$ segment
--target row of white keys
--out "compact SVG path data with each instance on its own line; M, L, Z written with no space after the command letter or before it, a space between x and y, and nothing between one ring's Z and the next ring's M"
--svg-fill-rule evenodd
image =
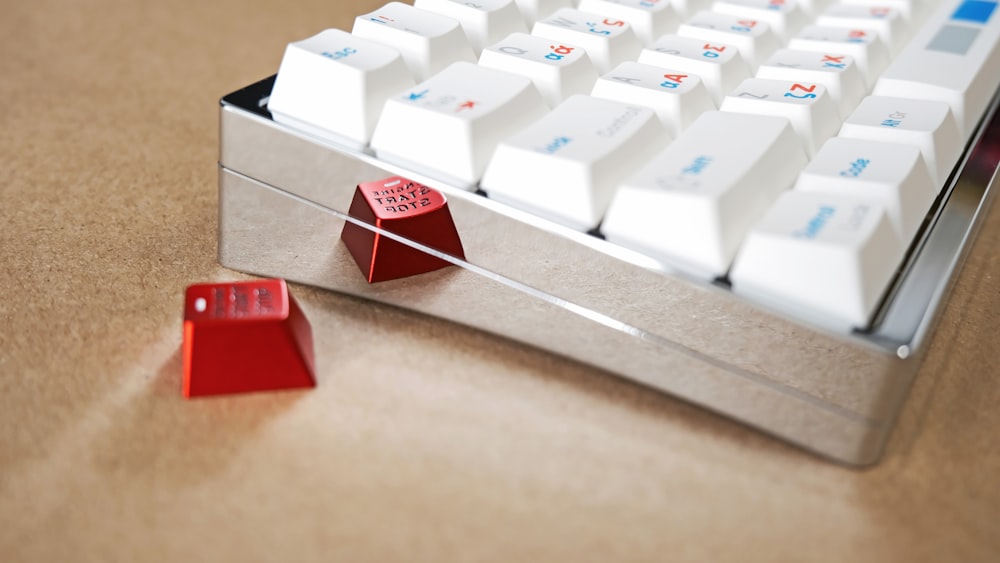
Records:
M593 229L600 221L618 185L630 171L642 166L669 142L669 135L651 109L588 96L573 96L546 115L518 133L500 143L479 185L491 198L581 231Z
M619 19L612 15L592 13L568 7L570 1L552 2L516 3L511 0L479 0L475 2L461 2L454 0L415 0L415 6L392 1L374 12L356 18L352 33L398 49L404 57L413 75L418 81L429 77L453 62L462 61L474 62L481 51L514 33L523 33L529 31L524 19L532 22L531 34L583 47L599 70L605 72L621 61L635 58L641 45L629 21L639 23L638 29L650 38L674 23L668 4L651 3L647 0L621 0L615 3L598 0L594 8L608 8L627 17ZM518 11L531 12L531 18L518 17Z
M645 167L628 178L618 190L601 227L608 240L643 253L695 275L711 278L725 275L744 236L781 192L791 187L807 160L800 143L786 118L711 111L705 113Z
M451 130L453 139L465 138L472 146L444 141L461 156L446 159L436 173L467 185L477 180L497 139L480 124L473 135L463 131L464 125L452 125L472 122L506 102L504 92L514 91L501 87L496 95L474 94L475 86L446 85L452 75L442 71L455 61L475 62L475 58L459 20L444 15L398 2L392 2L375 11L356 18L352 34L332 29L288 46L268 105L275 119L356 148L367 146L376 130L376 120L384 130L403 131L411 110L416 123L428 124L431 87L440 109L446 106L445 98L466 94L467 99L458 102L474 104L455 115L440 110L435 118L442 121L441 135ZM399 139L389 139L384 132L372 146L392 159L431 164L442 158L424 160L426 129L416 135L406 135ZM425 6L440 11L463 8L466 25L477 13L488 18L513 7L511 3L477 4L481 10L447 1L426 0ZM390 96L406 90L427 76L433 85L405 93L410 107L394 104L388 115L383 108ZM592 70L587 89L596 77ZM497 132L512 131L501 125Z
M589 70L586 59L599 61L602 69L615 61L631 59L635 46L628 22L605 18L595 22L594 14L564 8L535 26L536 37L561 36L583 43L586 47L571 47L572 42L548 44L542 65L526 70L519 69L518 64L540 53L540 43L529 49L503 44L500 49L487 48L482 64L529 76L542 92L548 104L554 106L570 95L587 91L586 84L595 82L596 74ZM415 78L434 73L444 65L471 58L468 48L453 49L464 33L474 37L472 20L501 19L510 22L511 0L491 0L471 6L450 0L417 0L420 6L463 18L460 26L453 18L397 2L390 3L376 11L357 18L353 35L361 42L366 37L399 50ZM310 98L309 91L316 92L314 103L284 103L288 83L305 80L323 83L324 79L311 71L300 72L297 79L287 79L293 72L282 70L273 106L279 119L304 124L305 129L326 131L339 140L345 137L351 145L365 144L372 134L372 118L392 87L402 89L409 85L406 81L391 77L388 68L362 68L341 57L340 66L326 65L327 71L339 77L347 76L355 79L343 82L357 86L337 92L333 99L350 98L350 91L354 90L354 97L346 103L331 104L323 109L321 93L336 89L338 78L329 80L326 88L295 86L301 98ZM693 73L701 77L716 104L720 103L723 93L731 90L750 73L734 51L737 47L713 43L689 37L667 36L640 54L639 61L660 66L678 74ZM715 33L701 26L710 20L723 27L728 22L730 28L722 37L750 36L753 49L744 45L744 51L759 52L761 32L766 31L766 24L739 20L721 14L699 13L688 21L692 35ZM523 33L506 36L500 43L524 41ZM690 119L670 119L681 127ZM581 56L580 49L587 49L588 57ZM354 57L353 62L360 62L364 57ZM336 54L338 49L323 51Z

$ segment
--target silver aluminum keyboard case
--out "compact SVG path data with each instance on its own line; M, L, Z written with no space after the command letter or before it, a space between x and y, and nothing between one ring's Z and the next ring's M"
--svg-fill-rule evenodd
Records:
M839 462L860 467L877 461L914 377L955 274L991 198L997 150L987 151L984 142L1000 143L1000 123L981 126L918 241L877 316L877 329L843 335L780 316L732 295L722 282L710 284L663 273L657 264L590 235L572 231L422 175L380 162L369 153L345 148L273 121L265 108L273 76L224 97L221 102L218 258L222 265L240 271L316 286L418 311L474 327L581 361L707 408ZM377 228L345 215L357 184L393 175L406 176L445 192L468 259L441 256L459 266L398 280L368 284L339 238L346 220L378 232ZM413 241L409 245L436 252Z

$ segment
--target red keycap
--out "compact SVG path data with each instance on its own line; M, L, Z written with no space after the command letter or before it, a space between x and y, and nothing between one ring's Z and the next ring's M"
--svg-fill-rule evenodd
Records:
M271 279L242 282L195 284L187 288L185 300L183 351L183 393L185 397L307 387L315 387L313 343L310 324L288 291L284 280Z
M358 185L349 210L350 215L365 222L456 257L464 259L464 251L444 194L426 186L401 177L392 177ZM341 237L369 283L390 280L428 272L451 265L446 261L349 222L344 225Z

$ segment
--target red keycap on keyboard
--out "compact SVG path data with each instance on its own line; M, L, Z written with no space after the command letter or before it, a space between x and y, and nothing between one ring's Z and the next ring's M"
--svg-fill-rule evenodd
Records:
M184 378L182 391L185 397L307 387L315 387L313 343L310 324L289 292L283 279L269 279L240 282L194 284L187 288L185 301L183 353Z
M464 258L464 251L448 207L446 198L441 192L402 177L392 177L358 185L349 212L352 217L455 257ZM395 279L433 271L451 265L448 261L413 248L358 225L347 222L340 236L369 283Z

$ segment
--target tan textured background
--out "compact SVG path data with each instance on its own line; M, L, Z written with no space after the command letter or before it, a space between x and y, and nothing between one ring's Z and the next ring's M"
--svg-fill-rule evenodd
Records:
M314 326L319 369L317 390L185 402L180 395L181 304L184 287L194 282L243 278L215 261L217 98L277 70L284 44L327 27L349 27L351 17L382 2L198 2L5 0L0 18L0 291L0 561L803 561L1000 561L1000 391L996 356L1000 314L1000 213L993 213L952 299L935 342L880 466L862 472L843 469L694 408L578 365L448 324L300 286L291 288Z

